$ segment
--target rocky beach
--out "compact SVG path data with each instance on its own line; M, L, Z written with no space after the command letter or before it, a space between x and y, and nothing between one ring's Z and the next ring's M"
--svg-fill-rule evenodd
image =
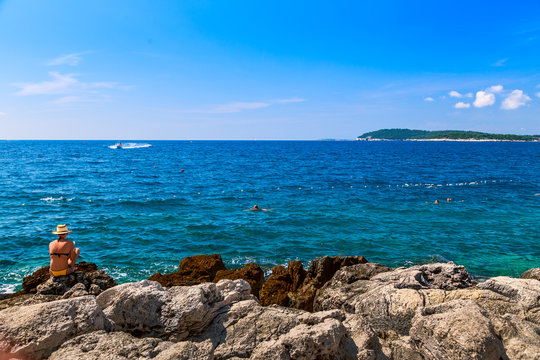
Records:
M437 263L392 269L369 261L361 256L315 258L306 271L300 261L292 261L286 266L275 266L267 280L259 264L251 263L240 269L227 269L219 254L183 258L176 272L166 274L156 273L147 280L117 285L116 281L94 264L81 262L77 273L51 280L46 267L25 278L22 291L0 295L0 359L309 359L540 359L540 268L528 270L519 278L495 277L476 283L464 267L450 263Z

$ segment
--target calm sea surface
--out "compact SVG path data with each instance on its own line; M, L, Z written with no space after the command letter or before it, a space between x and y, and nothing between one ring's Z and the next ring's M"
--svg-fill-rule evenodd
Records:
M48 243L56 237L50 233L58 223L66 223L74 231L69 236L82 250L81 260L95 262L120 282L144 279L156 272L172 272L183 257L198 254L220 253L228 267L239 267L248 262L257 262L266 269L299 258L306 266L312 258L327 255L363 255L369 260L392 266L418 264L436 261L452 261L466 266L470 273L480 276L518 275L526 269L540 266L540 194L540 154L540 143L416 142L174 141L140 141L129 149L111 149L112 141L1 141L0 146L0 292L19 290L22 278L48 263ZM251 212L243 211L255 204L270 211Z

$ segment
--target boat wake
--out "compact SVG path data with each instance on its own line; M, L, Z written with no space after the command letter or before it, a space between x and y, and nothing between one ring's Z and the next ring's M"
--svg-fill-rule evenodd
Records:
M111 149L128 149L145 148L150 147L153 145L146 143L120 143L109 146L107 146Z

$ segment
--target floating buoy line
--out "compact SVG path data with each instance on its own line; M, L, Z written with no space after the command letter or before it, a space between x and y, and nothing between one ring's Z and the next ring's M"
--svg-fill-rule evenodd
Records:
M289 191L292 193L302 191L310 192L314 190L331 191L345 191L350 190L354 191L375 190L379 192L384 190L379 189L411 189L434 190L447 187L470 187L488 185L493 184L512 183L514 180L479 180L477 181L472 181L449 183L440 184L432 183L414 183L392 184L376 184L329 186L297 186L291 185L283 186L277 186L269 188L260 188L252 191L244 188L213 191L213 190L206 192L201 190L190 193L189 192L173 195L170 200L177 199L177 196L194 196L198 197L206 195L211 196L233 194L241 195L243 197L248 197L253 193L267 193L273 191ZM41 198L40 200L46 203L59 205L68 202L74 203L75 198L52 197ZM146 194L140 197L148 202L159 201L167 201L162 197L152 198ZM119 198L117 202L141 201L136 198ZM96 204L99 199L88 199L81 199L88 204ZM20 205L25 207L29 202L25 202ZM531 195L539 196L540 193ZM110 200L105 200L110 203Z

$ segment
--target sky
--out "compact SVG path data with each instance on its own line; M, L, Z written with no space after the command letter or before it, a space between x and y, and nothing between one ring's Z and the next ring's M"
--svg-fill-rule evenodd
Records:
M0 0L0 139L107 139L274 140L353 139L363 133L383 128L404 128L434 130L450 129L522 134L540 134L540 1L411 1L203 1L144 1Z

